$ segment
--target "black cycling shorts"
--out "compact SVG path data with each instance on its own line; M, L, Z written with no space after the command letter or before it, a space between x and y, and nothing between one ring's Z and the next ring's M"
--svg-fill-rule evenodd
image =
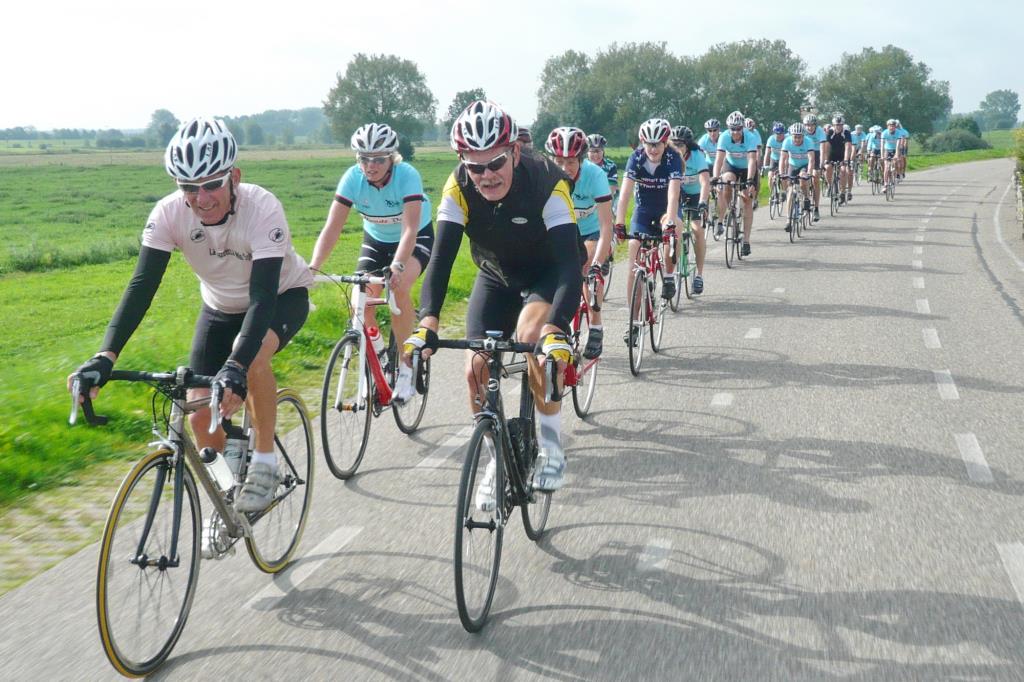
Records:
M211 308L204 303L196 323L189 364L193 371L202 375L216 375L231 354L233 344L242 326L246 313L226 313ZM283 349L304 324L309 311L308 289L299 287L280 293L277 298L274 316L269 327L278 336L280 343L278 351Z
M781 161L777 159L775 160L771 160L770 163L770 170L774 172L774 171L778 171L780 162Z
M791 164L790 164L788 168L788 175L787 177L791 180L798 180L802 173L810 177L810 170L809 166L797 167Z
M551 266L533 281L524 286L508 286L496 277L481 270L477 274L470 296L466 316L466 330L467 338L474 339L484 338L487 331L501 331L506 339L511 338L515 331L520 313L525 304L537 301L552 302L558 285L558 273L555 267ZM555 322L566 331L569 327L569 320Z
M745 182L748 178L748 169L744 168L736 168L727 162L722 172L723 177L727 173L732 173L737 177L737 182Z
M364 231L362 247L356 268L357 272L379 275L391 265L400 242L380 242ZM415 246L411 255L420 263L422 273L426 269L434 243L434 232L432 222L418 232Z
M661 220L662 214L654 213L645 213L641 211L635 211L632 217L630 231L632 234L653 236L658 237L662 237L662 227Z
M700 216L698 211L698 207L700 202L700 193L690 194L685 192L681 192L680 197L680 208L679 213L680 217L684 217L684 212L690 212L693 220L699 220Z

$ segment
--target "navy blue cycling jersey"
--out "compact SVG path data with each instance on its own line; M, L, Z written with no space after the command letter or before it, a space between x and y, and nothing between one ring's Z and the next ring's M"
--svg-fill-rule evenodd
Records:
M649 161L641 145L630 156L627 162L625 176L635 182L634 194L636 203L633 222L643 222L649 219L663 215L667 211L668 195L668 186L671 179L682 179L682 161L678 153L667 147L660 162L652 171L648 167Z

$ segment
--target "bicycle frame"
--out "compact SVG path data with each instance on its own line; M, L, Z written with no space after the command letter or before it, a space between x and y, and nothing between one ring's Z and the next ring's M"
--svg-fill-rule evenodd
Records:
M629 238L640 241L640 247L636 255L634 272L643 271L648 283L655 282L657 273L666 274L663 268L660 249L662 243L668 243L668 237L664 236L660 238L647 235L629 235ZM654 310L652 305L647 305L645 312L646 319L648 324L654 324Z

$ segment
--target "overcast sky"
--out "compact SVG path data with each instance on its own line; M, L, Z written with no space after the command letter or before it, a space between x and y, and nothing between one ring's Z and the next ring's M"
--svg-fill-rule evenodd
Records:
M1020 52L1024 29L1024 1L994 0L984 3L920 0L845 3L856 15L830 3L738 0L698 3L521 0L507 4L490 0L396 0L316 2L311 0L177 3L53 0L5 3L0 44L0 127L144 128L153 110L166 107L182 120L197 114L236 115L320 105L355 52L391 53L416 62L444 112L457 91L481 86L523 123L534 119L539 75L546 59L571 48L592 54L613 42L666 41L675 54L700 55L712 44L751 38L783 39L813 73L866 46L898 45L932 68L932 78L949 81L954 112L972 111L989 91L1008 87L1024 97L1024 70Z

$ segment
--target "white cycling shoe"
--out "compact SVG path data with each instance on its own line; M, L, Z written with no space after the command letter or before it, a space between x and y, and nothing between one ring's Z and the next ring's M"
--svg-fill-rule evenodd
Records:
M392 400L400 405L415 397L416 391L414 376L412 372L412 368L402 363L399 368L398 377L395 386Z
M536 461L533 484L535 489L541 492L553 492L561 488L565 482L566 458L563 450L558 445L552 446L548 445L541 448Z
M496 469L496 461L492 456L488 463L483 476L480 480L476 491L475 502L477 509L484 512L489 512L494 510L496 505L495 487Z

